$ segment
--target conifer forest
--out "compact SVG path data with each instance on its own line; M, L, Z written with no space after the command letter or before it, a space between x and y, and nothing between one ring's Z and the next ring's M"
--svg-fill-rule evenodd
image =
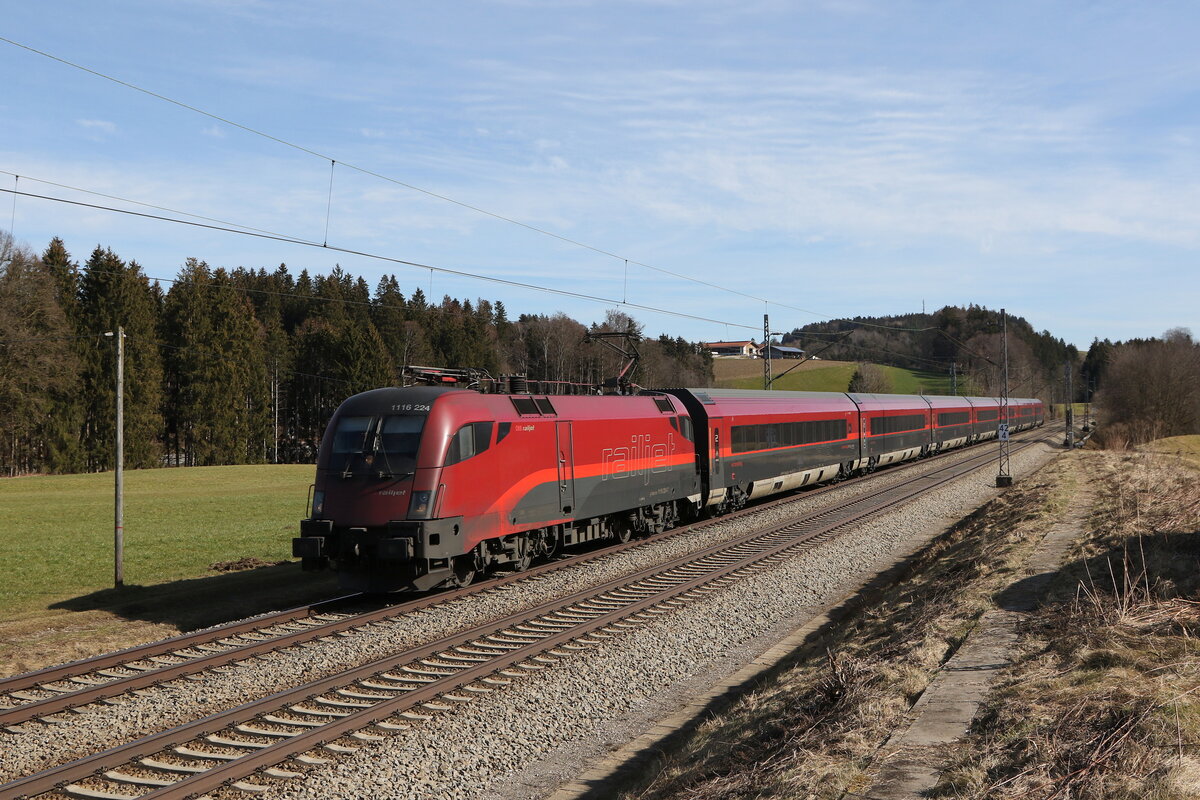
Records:
M599 345L583 343L588 327L562 314L510 316L502 302L445 298L433 303L418 287L406 296L394 275L384 276L374 287L336 267L328 275L292 274L284 264L275 269L216 268L190 257L167 287L149 278L138 263L98 246L81 266L56 237L40 256L9 244L0 269L0 475L97 471L113 468L115 443L116 345L112 333L124 329L124 461L129 468L312 461L328 418L344 398L365 390L397 384L401 367L408 365L485 369L490 375L523 374L535 380L598 383L620 370L620 356ZM634 380L642 386L710 385L712 360L698 345L664 336L639 342L641 361ZM642 332L639 324L619 311L612 311L591 330Z

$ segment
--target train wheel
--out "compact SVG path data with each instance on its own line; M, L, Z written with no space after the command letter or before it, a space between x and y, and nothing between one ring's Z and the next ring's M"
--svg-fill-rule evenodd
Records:
M554 558L561 551L562 545L562 534L560 530L556 529L551 529L546 531L543 541L544 543L544 557L548 560Z
M510 564L512 571L517 572L522 572L526 570L531 566L533 559L533 543L528 535L520 535L516 541L517 549L517 556Z
M477 572L475 552L471 552L460 556L454 557L451 563L451 575L449 582L451 588L462 588L471 584L476 576Z

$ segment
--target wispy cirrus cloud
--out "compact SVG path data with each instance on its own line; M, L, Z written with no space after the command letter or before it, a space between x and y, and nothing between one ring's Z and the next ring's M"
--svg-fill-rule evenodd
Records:
M85 130L95 134L112 135L116 134L117 130L117 125L113 122L105 120L91 119L78 119L75 123Z
M570 80L528 67L490 64L496 83L463 98L483 119L496 107L508 122L529 131L554 130L554 120L570 117L573 137L557 153L593 185L598 174L617 175L623 200L646 203L645 210L670 223L803 235L906 238L931 236L1026 245L1039 236L1090 234L1193 246L1200 243L1200 183L1176 179L1182 171L1200 178L1189 156L1162 153L1156 162L1123 169L1112 157L1123 145L1106 131L1107 117L1118 111L1083 102L1064 104L1039 99L1030 77L1011 90L995 86L993 76L972 73L791 71L671 70L573 75ZM510 95L533 95L539 100L516 111L505 102ZM542 149L543 136L528 141L532 150Z

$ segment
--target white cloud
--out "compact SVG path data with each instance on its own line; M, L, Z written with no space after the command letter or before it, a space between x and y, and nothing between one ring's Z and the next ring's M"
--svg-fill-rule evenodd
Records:
M1200 243L1200 172L1182 156L1164 152L1159 162L1121 169L1113 157L1124 144L1111 139L1105 120L1114 111L1093 104L1052 102L1040 97L1036 78L1015 81L1016 90L995 85L995 76L965 72L680 70L563 75L488 61L495 83L479 89L468 101L474 114L486 119L490 108L505 107L505 118L519 128L546 132L529 141L534 150L545 151L552 142L558 157L568 160L594 206L637 204L664 223L865 242L883 237L895 243L932 238L985 244L990 253L1046 248L1038 239L1084 234L1191 247ZM507 95L526 97L529 102L515 111L503 103ZM544 186L529 186L529 191L562 198ZM573 136L554 135L568 124Z
M76 121L79 126L90 131L96 131L103 134L114 135L117 130L116 124L110 121L91 119L78 119Z

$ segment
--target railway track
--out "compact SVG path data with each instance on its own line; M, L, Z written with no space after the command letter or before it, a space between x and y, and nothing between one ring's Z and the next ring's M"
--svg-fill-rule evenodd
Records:
M501 576L460 589L436 593L355 614L338 613L352 603L363 600L362 595L348 595L90 658L0 679L0 729L38 719L288 647L296 646L498 588L514 581L525 580L626 550L693 532L718 522L724 522L796 500L796 494L773 499L713 520L706 520L627 543L610 546L601 550L568 556L520 573ZM932 461L975 454L971 448L945 452L922 462L908 462L887 472L892 475ZM801 497L814 497L856 482L870 480L868 475L837 484L830 484L804 493Z
M539 670L737 581L743 575L767 568L832 537L838 529L942 485L993 460L993 454L964 451L969 455L904 483L831 505L786 525L765 528L579 592L400 653L0 786L0 800L54 792L77 797L189 797L230 785L248 791L262 790L269 780L298 776L297 768L327 759L330 753L347 752L394 731L498 689L516 678ZM1043 441L1037 438L1013 445L1015 450Z

